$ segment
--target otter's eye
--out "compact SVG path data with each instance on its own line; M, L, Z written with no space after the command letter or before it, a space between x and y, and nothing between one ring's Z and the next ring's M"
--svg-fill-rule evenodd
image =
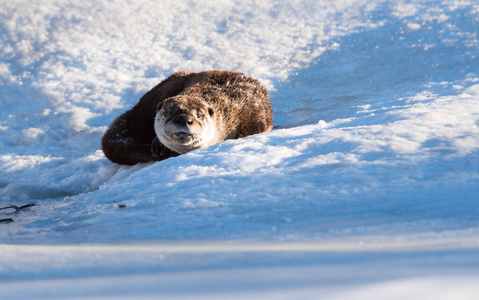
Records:
M211 108L208 108L208 112L210 116L213 116L214 112L215 111Z

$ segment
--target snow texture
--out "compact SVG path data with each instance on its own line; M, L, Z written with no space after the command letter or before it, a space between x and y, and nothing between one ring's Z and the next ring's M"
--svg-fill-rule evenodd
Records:
M173 299L284 299L364 299L477 299L479 295L479 104L479 4L474 0L413 0L238 1L148 0L126 1L45 1L1 0L0 15L0 207L37 203L30 208L0 210L0 283L0 294L8 299L52 299L75 298L116 299L148 299L163 296ZM103 155L99 140L109 124L122 112L132 107L145 92L174 72L189 69L196 71L212 69L238 70L259 79L270 91L275 127L271 132L229 141L157 163L122 166L111 163Z

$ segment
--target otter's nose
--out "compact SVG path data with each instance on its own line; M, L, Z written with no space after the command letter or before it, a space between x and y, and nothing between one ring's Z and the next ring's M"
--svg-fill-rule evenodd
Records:
M193 119L191 117L181 114L183 115L177 115L174 119L175 124L179 125L184 126L192 125L193 123Z

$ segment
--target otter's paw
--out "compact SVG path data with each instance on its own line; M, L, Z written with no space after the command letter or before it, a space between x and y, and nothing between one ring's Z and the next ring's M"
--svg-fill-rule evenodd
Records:
M158 137L155 137L152 142L151 147L151 152L154 158L159 158L163 156L164 156L164 147L159 140Z

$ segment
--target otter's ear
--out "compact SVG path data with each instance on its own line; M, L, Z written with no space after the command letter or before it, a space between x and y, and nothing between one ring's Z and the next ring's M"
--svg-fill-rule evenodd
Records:
M156 112L160 111L163 106L163 102L162 102L158 104L157 107Z
M208 108L208 112L211 118L214 114L214 112L213 108Z

